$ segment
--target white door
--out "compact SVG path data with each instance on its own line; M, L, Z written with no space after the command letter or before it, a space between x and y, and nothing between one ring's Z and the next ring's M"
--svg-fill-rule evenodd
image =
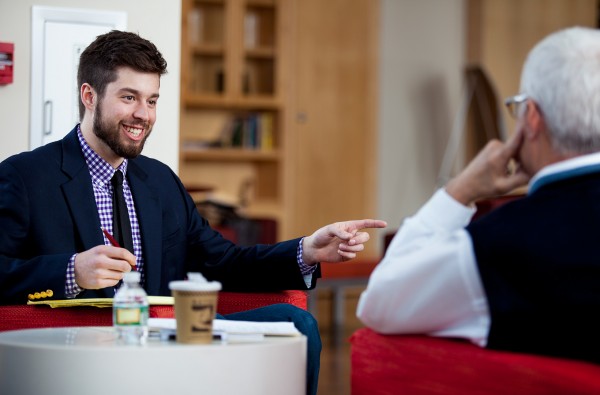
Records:
M79 55L97 36L113 29L125 29L126 14L122 12L97 12L89 10L78 10L48 7L34 7L32 26L32 79L30 149L34 148L62 138L79 122L79 94L76 80Z
M79 56L84 49L99 35L109 31L109 26L49 22L45 24L44 47L44 77L43 100L44 106L43 117L44 121L42 139L42 145L63 138L79 121L78 107L79 95L76 79Z

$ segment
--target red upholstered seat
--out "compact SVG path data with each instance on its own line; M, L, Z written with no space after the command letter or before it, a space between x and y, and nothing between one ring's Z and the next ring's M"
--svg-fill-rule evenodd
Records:
M380 335L369 329L365 328L357 331L351 337L351 370L352 395L402 394L407 395L438 394L466 395L473 394L498 395L502 394L553 395L600 394L600 365L578 361L540 356L483 349L465 341L439 338L417 335Z
M13 305L11 306L0 306L0 331L32 328L78 326L112 326L112 308L82 307L51 308L44 305ZM277 303L288 303L304 309L307 309L307 297L305 291L284 291L269 293L242 293L220 292L217 309L220 314L227 314ZM174 317L173 306L150 306L150 318L170 318Z
M12 305L10 306L0 306L0 331L32 328L78 326L108 326L112 325L112 309L108 308L88 307L77 307L53 308L43 305ZM173 306L151 306L150 311L150 317L155 318L173 318Z
M220 292L217 309L220 314L228 314L257 308L273 304L282 303L288 303L303 309L307 310L307 295L306 291L294 290L286 290L286 291L267 293L248 293L226 292Z

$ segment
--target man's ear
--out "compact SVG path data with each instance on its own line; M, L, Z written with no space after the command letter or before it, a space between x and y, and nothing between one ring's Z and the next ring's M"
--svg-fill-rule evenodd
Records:
M524 116L525 120L525 128L524 134L526 139L534 139L539 138L541 134L546 132L546 127L544 118L542 113L538 105L532 100L528 100L526 112Z
M81 85L80 96L82 102L87 109L93 110L97 102L97 95L95 91L87 82Z

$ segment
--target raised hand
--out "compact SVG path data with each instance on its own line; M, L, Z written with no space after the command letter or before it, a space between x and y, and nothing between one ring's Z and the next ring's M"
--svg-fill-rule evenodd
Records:
M383 228L387 226L386 221L367 219L333 223L319 229L303 240L303 259L306 264L312 265L318 262L340 262L349 260L355 258L358 252L364 250L364 245L370 238L369 234L359 230L370 228Z
M519 150L523 141L523 130L518 130L507 143L496 140L490 141L458 176L448 182L445 190L454 198L465 205L469 205L479 199L501 195L527 183L530 176L521 170L517 160Z

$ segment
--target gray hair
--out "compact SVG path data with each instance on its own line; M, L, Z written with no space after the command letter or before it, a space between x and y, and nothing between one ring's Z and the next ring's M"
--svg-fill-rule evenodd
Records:
M555 149L562 154L574 153L582 154L600 151L600 30L580 27L573 27L553 33L537 44L530 52L524 65L521 77L521 91L535 101L542 113Z

